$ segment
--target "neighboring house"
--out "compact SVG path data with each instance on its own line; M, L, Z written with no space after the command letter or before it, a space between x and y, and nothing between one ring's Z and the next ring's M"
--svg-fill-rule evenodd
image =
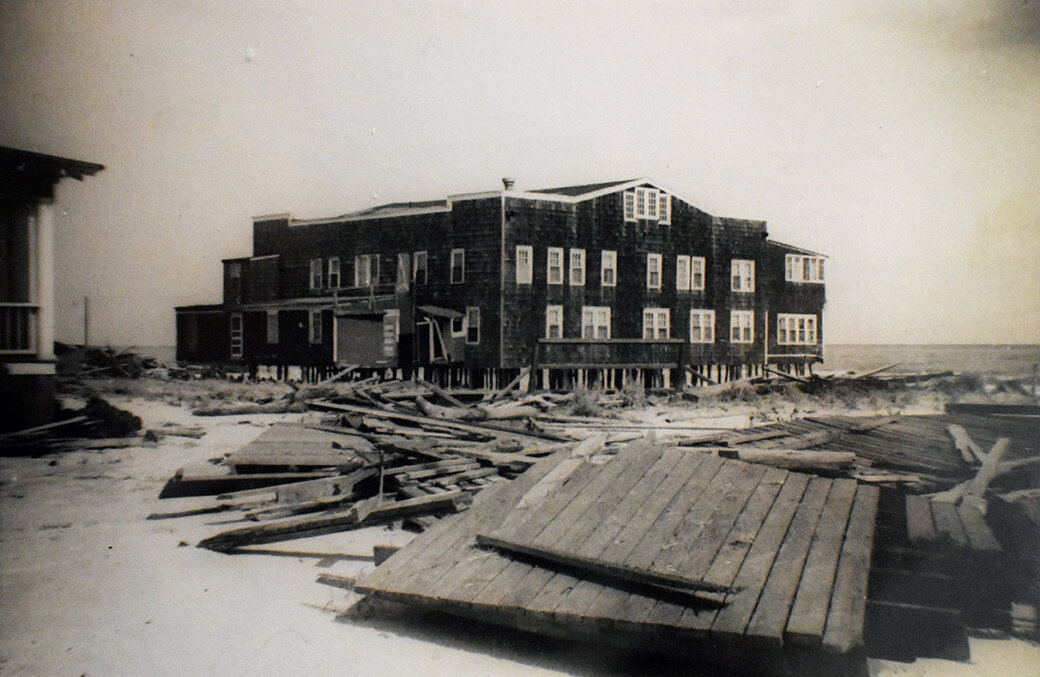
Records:
M52 420L55 408L54 319L54 257L53 248L55 220L53 210L56 183L67 177L81 180L102 170L103 165L8 148L0 148L0 428L11 430L46 423Z
M691 380L690 369L719 381L759 372L763 364L800 367L822 359L823 255L768 240L764 222L711 216L646 179L520 192L506 178L503 190L452 196L440 201L389 204L334 218L298 220L287 214L255 217L253 256L224 260L224 304L176 308L178 359L189 361L240 361L247 366L307 366L316 375L347 364L370 368L421 369L425 377L487 387L508 382L524 367L534 365L543 385L596 384L618 387L632 377L650 385L674 385Z

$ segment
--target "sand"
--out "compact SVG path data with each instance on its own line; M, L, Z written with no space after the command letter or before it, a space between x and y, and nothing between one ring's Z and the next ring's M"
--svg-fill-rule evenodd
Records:
M448 675L683 674L693 666L612 652L604 647L556 641L441 616L397 609L342 616L359 598L350 592L314 582L319 573L356 575L370 566L373 544L405 544L412 534L381 527L264 547L293 554L224 555L193 547L198 540L219 530L220 514L154 521L144 519L150 512L174 510L194 499L157 500L160 487L179 467L197 465L239 448L276 421L292 420L300 415L259 415L210 418L194 418L185 403L177 405L132 394L107 396L112 403L140 415L147 429L170 423L204 426L208 433L199 440L169 436L155 446L56 454L35 458L0 458L0 675ZM1040 648L1020 641L972 639L973 665L929 660L909 665L872 661L872 672L879 675L983 675L1040 674Z

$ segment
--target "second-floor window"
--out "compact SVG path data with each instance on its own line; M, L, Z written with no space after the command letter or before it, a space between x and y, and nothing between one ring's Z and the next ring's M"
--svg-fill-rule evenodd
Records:
M647 254L647 288L660 290L662 286L662 254Z
M450 262L451 267L450 272L450 282L453 284L464 282L465 274L465 250L461 248L451 249Z
M715 310L697 309L690 310L690 343L713 343L715 339Z
M379 256L374 254L367 255L359 255L355 257L354 287L370 287L374 286L378 283L379 275Z
M516 284L531 284L533 279L533 247L529 245L518 245L516 248Z
M813 314L777 314L778 324L777 337L779 345L815 345L817 341L817 316Z
M643 315L643 339L668 339L670 336L670 310L667 308L644 308Z
M313 290L318 290L323 288L323 260L320 258L312 258L309 263L310 271L310 288Z
M614 287L617 283L617 252L610 250L603 250L601 256L601 285L604 287Z
M570 251L570 286L584 286L585 282L585 250L572 248Z
M427 284L428 257L427 251L415 251L413 257L413 282L416 284Z
M754 311L747 311L735 310L731 311L730 326L730 339L732 343L754 343Z
M733 259L731 263L731 290L735 292L755 292L755 262L751 260Z
M551 339L562 338L563 330L563 306L559 305L551 305L546 307L546 324L545 337Z
M623 193L624 220L629 221L636 221L640 219L652 220L664 224L671 224L671 196L655 188L645 187L639 187Z
M563 283L563 249L556 247L549 247L547 250L547 272L548 284L552 285L555 284L559 285Z
M339 288L341 283L341 270L340 259L337 257L331 257L328 261L328 272L327 283L329 288Z
M584 306L582 310L582 337L586 339L610 339L611 335L610 327L611 307Z
M824 283L824 258L820 256L812 256L787 254L785 258L785 281Z

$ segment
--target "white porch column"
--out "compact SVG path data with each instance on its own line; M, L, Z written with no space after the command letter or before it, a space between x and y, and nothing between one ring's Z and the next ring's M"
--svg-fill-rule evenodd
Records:
M54 221L52 205L45 202L39 202L36 214L36 265L35 272L37 283L37 295L36 302L38 306L37 317L37 358L42 361L50 361L54 359L54 316L55 306L54 269Z

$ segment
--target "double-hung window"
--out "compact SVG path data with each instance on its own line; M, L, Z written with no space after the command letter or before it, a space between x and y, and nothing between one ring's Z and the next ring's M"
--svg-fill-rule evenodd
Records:
M735 292L746 292L750 293L755 291L755 262L752 260L733 259L731 262L731 290Z
M690 288L695 291L703 291L705 288L705 261L704 257L697 257L693 256L690 260L691 283Z
M779 345L815 345L817 341L817 316L813 314L777 314L778 322L777 337Z
M735 310L731 311L730 326L730 339L732 343L754 343L754 311L749 311Z
M814 256L787 254L785 258L785 281L824 283L824 256Z
M547 250L547 274L548 284L553 285L563 285L563 248L555 247L549 247Z
M465 250L462 248L456 248L451 250L450 261L450 282L453 284L463 283L465 276Z
M585 282L585 249L579 249L573 248L569 250L570 268L570 286L584 286Z
M546 317L545 321L546 325L545 334L546 338L553 339L562 338L563 332L563 305L551 305L546 307Z
M467 307L466 312L466 321L467 325L466 334L466 344L478 344L480 341L480 307Z
M604 287L615 287L617 283L617 252L610 250L603 250L601 256L601 285Z
M243 355L243 319L241 313L234 313L230 315L230 354L232 358L241 358Z
M704 291L704 275L705 261L703 257L696 257L684 255L678 255L676 261L676 289L680 291Z
M341 266L339 257L331 257L328 261L328 268L327 283L329 288L336 289L340 287L341 283Z
M670 309L666 308L644 308L643 315L643 339L668 339L670 336Z
M375 254L359 255L355 256L354 287L371 287L376 285L379 277L379 256Z
M647 288L660 290L662 286L662 255L652 253L647 255Z
M516 284L531 284L533 279L533 247L530 245L518 245L516 248Z
M416 251L413 255L413 273L412 275L414 284L427 284L428 256L427 251Z
M322 317L322 311L318 310L313 310L309 312L309 342L312 344L320 344L323 338Z
M611 311L610 307L584 306L582 310L582 337L586 339L602 339L609 340L611 336L610 325L610 321Z
M694 309L690 311L690 343L703 343L707 344L714 343L715 337L715 314L714 310L700 309Z
M318 290L323 288L323 258L312 258L309 263L310 271L310 288L313 290Z

